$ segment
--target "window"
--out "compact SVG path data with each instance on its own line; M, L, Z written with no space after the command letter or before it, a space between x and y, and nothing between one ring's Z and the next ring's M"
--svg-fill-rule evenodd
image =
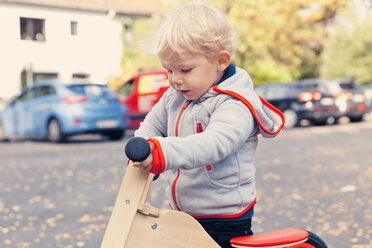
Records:
M36 72L34 73L33 74L33 78L34 82L38 83L37 82L39 81L48 80L54 80L58 78L58 73L48 73L40 72Z
M15 103L19 103L33 99L34 97L35 90L33 89L29 89L17 98L15 99Z
M36 88L35 93L35 97L40 97L49 95L56 94L56 92L54 88L50 86L43 86Z
M342 81L339 83L341 88L344 90L354 90L358 89L358 85L355 82L351 81L343 81L342 83Z
M33 72L32 70L24 68L21 73L21 86L22 90L25 86L29 85L28 86L34 85L34 84L44 80L54 80L58 78L58 73L51 73L37 72Z
M74 93L87 95L90 96L101 96L105 94L109 94L110 92L110 91L107 86L103 85L85 84L74 84L72 85L68 85L67 88L74 92Z
M315 84L310 84L311 83L307 84L303 84L302 86L306 89L310 91L318 91L319 89L319 88L318 84L314 83Z
M77 35L78 33L78 22L74 21L71 21L70 24L70 31L71 35Z
M126 47L130 47L132 43L133 39L133 31L132 27L128 25L124 25L124 44Z
M27 18L21 17L20 20L20 31L21 39L24 40L45 41L45 19L39 19Z
M123 96L125 97L129 96L132 90L133 86L134 80L131 80L127 82L119 88L118 93Z
M72 78L75 79L89 79L90 77L90 75L89 74L81 73L74 73L73 75L72 73Z

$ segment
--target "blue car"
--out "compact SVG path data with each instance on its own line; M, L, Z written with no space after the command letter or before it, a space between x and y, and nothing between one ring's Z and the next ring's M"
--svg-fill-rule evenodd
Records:
M64 141L69 136L88 133L94 133L106 136L111 140L120 140L125 135L125 131L128 127L129 123L127 108L122 98L112 91L105 85L100 85L87 83L71 84L67 84L52 82L45 82L26 89L18 96L9 103L0 113L0 141L21 138L46 138L50 141L55 143Z

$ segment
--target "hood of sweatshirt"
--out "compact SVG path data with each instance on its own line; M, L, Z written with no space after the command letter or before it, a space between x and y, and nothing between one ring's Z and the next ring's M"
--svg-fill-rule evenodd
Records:
M225 71L224 75L217 85L213 85L210 89L197 100L201 102L210 97L214 97L217 94L227 94L243 102L247 106L258 123L260 132L263 137L273 137L277 135L283 127L285 122L284 115L276 108L257 94L254 90L253 82L248 74L245 70L236 67L231 63Z

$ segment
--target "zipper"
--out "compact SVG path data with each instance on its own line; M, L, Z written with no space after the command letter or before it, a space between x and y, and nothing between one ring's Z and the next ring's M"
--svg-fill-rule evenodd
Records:
M199 133L203 132L203 128L201 123L197 123L196 125L196 129L197 133ZM209 171L213 170L212 169L212 166L210 165L206 165L206 169Z
M181 111L178 118L176 125L175 135L178 136L179 132L178 134L179 125L181 118L184 112L187 107L187 106L192 102L186 101L182 107Z
M172 187L172 194L173 200L178 210L181 211L181 210L177 202L176 191L176 186L177 182L179 179L181 174L181 170L179 169L178 168L178 173L176 178L173 182ZM176 126L175 135L178 136L179 132L178 133L179 125L180 121L183 114L185 110L191 102L192 101L186 101L183 105L177 121Z
M175 187L176 187L176 184L179 178L181 173L180 169L178 169L178 172L177 176L172 185L172 194L173 200L176 206L177 210L181 211L181 210L177 202Z

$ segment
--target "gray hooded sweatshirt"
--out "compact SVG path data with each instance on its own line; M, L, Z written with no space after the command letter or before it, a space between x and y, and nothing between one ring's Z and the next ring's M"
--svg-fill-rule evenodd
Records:
M173 89L169 88L141 124L135 135L155 141L158 151L156 156L160 157L161 165L151 171L157 173L168 172L168 184L166 190L166 196L170 202L171 208L185 212L197 218L233 218L241 216L254 205L256 196L255 183L255 170L254 161L259 133L266 137L273 137L280 131L284 124L284 117L281 112L262 99L255 93L252 82L247 72L230 64L222 80L216 85L212 87L198 99L193 101L186 101L184 97Z

